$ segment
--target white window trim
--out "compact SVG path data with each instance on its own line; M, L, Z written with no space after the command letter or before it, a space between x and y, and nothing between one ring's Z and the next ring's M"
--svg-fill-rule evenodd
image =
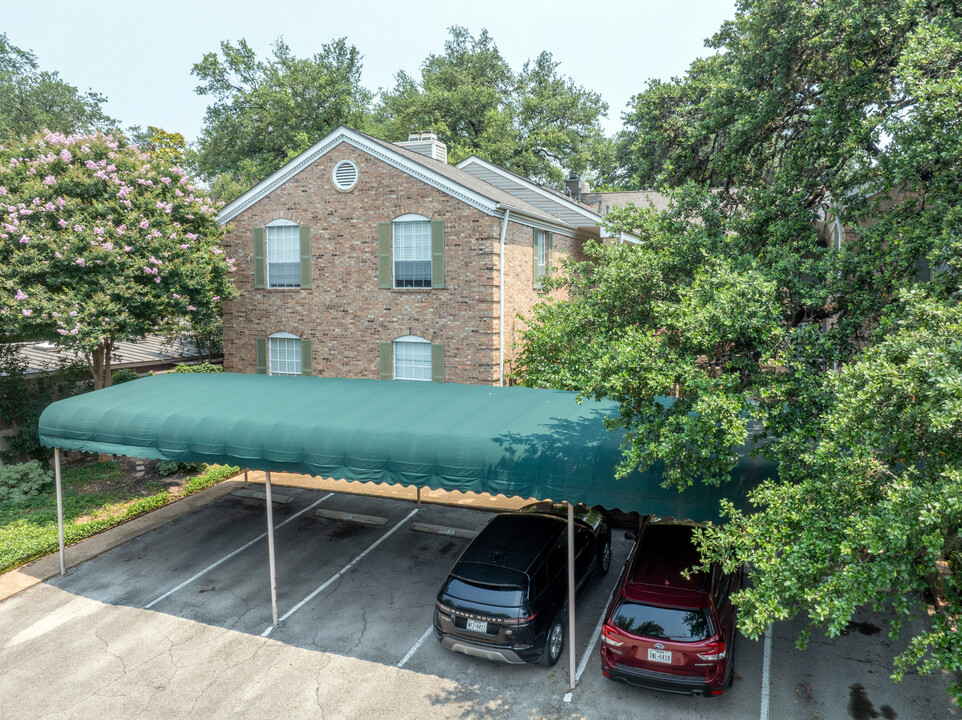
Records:
M426 290L432 288L431 277L431 272L433 272L433 239L429 232L428 243L429 243L428 254L428 261L430 264L431 271L429 271L429 285L422 288L413 288L406 286L398 286L397 281L395 243L395 227L396 223L414 222L425 222L430 223L430 218L414 213L409 213L394 218L391 222L391 265L392 287L395 289L407 289Z
M300 346L301 337L288 332L278 332L271 334L268 338L267 357L268 375L283 376L294 376L303 374L303 367L297 372L275 372L272 366L272 357L271 340L281 339L290 340L297 340L298 344L296 346L298 354L297 358L297 362L301 362L300 352L301 344Z
M287 227L299 227L299 224L287 219L277 219L270 222L265 225L264 241L265 242L264 255L265 285L267 289L295 289L300 286L300 282L295 286L272 287L270 276L270 234L266 228ZM297 251L298 263L300 262L299 237L298 240Z
M423 337L410 335L406 335L395 339L392 343L392 372L395 380L419 382L431 382L433 377L433 360L430 349L431 343ZM428 377L424 378L417 378L413 377L407 378L399 378L397 371L397 343L416 344L428 345L428 360L429 366Z

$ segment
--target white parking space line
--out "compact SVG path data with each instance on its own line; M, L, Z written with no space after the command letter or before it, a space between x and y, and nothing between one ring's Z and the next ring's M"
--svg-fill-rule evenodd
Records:
M769 716L770 688L770 672L773 626L770 622L765 632L763 662L760 720L768 720Z
M432 624L416 643L401 660L397 665L398 668L402 668L407 662L416 652L432 633L434 628Z
M418 512L419 508L415 508L402 520L343 568L337 573L316 589L309 595L298 603L278 620L278 624L282 623L293 614L352 568L362 559L388 538ZM273 630L276 626L270 625L261 635L261 637L267 637Z
M579 683L596 644L601 633L605 615L615 592L618 586L616 582L611 592L593 632L590 640L584 652L577 668L575 679L575 686Z
M196 574L146 605L144 609L149 609L166 598L185 587L231 558L255 544L266 537L266 531L236 550L221 558ZM275 525L275 529L282 527L296 518L314 508L321 503L333 496L333 493L329 493L306 508L298 512L282 522Z

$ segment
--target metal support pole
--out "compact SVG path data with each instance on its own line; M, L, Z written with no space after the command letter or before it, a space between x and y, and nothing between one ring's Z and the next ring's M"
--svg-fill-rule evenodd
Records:
M575 617L575 545L574 522L574 510L573 506L569 501L568 507L568 617L569 633L568 631L570 689L574 691L576 683Z
M272 507L271 486L270 471L265 472L265 489L267 516L269 557L270 579L270 588L271 596L273 625L276 627L278 623L278 617L276 593L275 557L274 540L274 529Z
M54 452L54 459L57 509L59 544L60 576L64 576L65 571L64 531L61 468L60 449L55 447Z
M421 488L419 485L417 488L417 508L420 509L421 507Z

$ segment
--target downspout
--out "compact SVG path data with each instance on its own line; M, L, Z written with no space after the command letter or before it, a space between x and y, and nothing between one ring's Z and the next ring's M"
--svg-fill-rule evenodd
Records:
M505 208L500 236L499 267L499 361L499 386L504 386L504 310L505 298L504 275L505 249L505 242L507 226L511 209Z

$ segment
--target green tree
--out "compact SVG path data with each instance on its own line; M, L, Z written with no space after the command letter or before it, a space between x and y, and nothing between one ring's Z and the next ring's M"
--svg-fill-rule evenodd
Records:
M606 115L608 107L598 94L575 84L572 79L558 74L558 64L549 52L543 52L516 72L512 70L485 29L476 39L467 29L455 25L441 55L431 53L422 64L420 81L400 71L393 89L383 92L377 112L381 135L394 141L405 140L410 130L434 130L448 146L449 161L456 162L472 154L542 182L560 183L566 171L585 172L593 168L592 159L603 153L606 141L600 126L600 118Z
M612 229L636 233L640 245L588 247L596 262L568 264L569 301L539 306L526 333L517 371L529 385L558 385L620 400L627 440L626 468L664 461L669 481L681 487L697 482L723 482L733 465L737 444L757 439L756 451L779 462L779 479L752 493L750 515L729 507L730 523L705 535L703 558L748 563L753 587L737 596L741 628L754 637L771 621L801 614L831 635L842 631L858 606L891 603L903 614L935 568L935 557L958 546L957 484L962 470L962 356L958 355L959 285L962 251L962 10L950 3L745 0L709 44L718 53L695 62L686 77L647 86L629 116L631 166L621 167L627 185L658 185L673 196L667 213L635 208L611 214ZM952 620L936 614L929 631L914 638L897 667L961 667L962 645L948 638ZM665 410L652 401L659 394L678 394L679 402ZM955 586L949 583L950 609L960 608Z
M196 322L205 327L218 312L220 300L235 294L229 276L232 265L219 246L225 231L216 220L216 205L180 168L131 146L124 137L97 134L84 136L42 133L0 146L0 321L0 332L9 336L49 339L78 351L87 362L96 389L110 384L111 354L118 340L135 341L152 332L189 332Z
M146 131L138 126L130 128L128 134L133 142L143 151L168 163L181 166L185 163L186 143L184 136L180 133L170 133L161 128L153 126L147 126Z
M0 33L0 137L28 135L45 128L65 134L92 131L96 129L108 130L116 127L116 121L106 115L101 108L107 99L102 95L91 91L84 93L61 79L58 73L40 70L34 54L14 46L4 34Z
M224 200L229 200L270 174L336 127L344 123L363 130L366 125L372 95L360 85L362 64L359 50L342 38L322 45L321 51L310 58L297 58L281 38L275 42L271 59L261 60L243 38L235 45L225 40L220 46L222 57L216 53L207 53L191 72L201 81L195 92L214 98L205 115L204 127L191 160L202 176L208 180L215 195Z

